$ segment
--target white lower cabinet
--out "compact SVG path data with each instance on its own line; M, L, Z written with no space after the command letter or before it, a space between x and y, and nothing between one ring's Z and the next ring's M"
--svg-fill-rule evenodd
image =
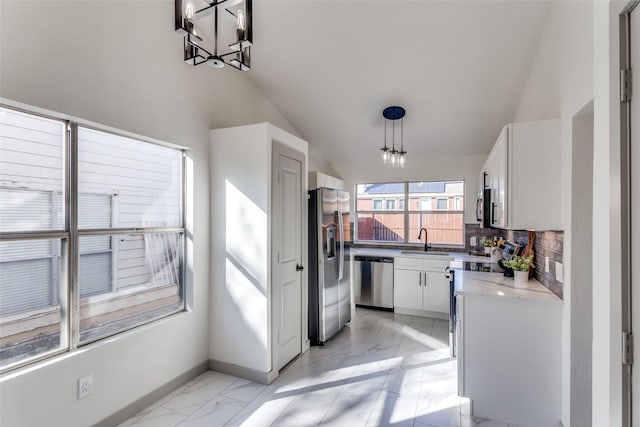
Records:
M561 365L562 361L561 336L561 305L557 305L497 297L457 295L457 332L458 395L470 398L472 416L487 418L524 427L558 427L561 417Z
M399 269L396 267L394 270L394 308L398 308L398 307L418 310L422 309L423 302L422 271Z
M427 312L438 313L448 316L449 308L449 281L444 274L444 270L449 264L450 260L440 260L426 259L422 257L396 257L394 261L394 311L399 312L404 312L415 314L430 314Z

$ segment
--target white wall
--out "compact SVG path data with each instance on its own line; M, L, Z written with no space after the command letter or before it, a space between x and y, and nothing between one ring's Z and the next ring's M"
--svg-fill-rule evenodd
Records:
M0 426L83 426L92 425L180 375L208 360L209 254L209 179L208 156L209 129L267 121L294 133L294 129L248 81L243 74L231 69L214 70L206 66L194 68L182 63L182 40L173 30L174 3L170 0L122 2L118 1L64 2L53 1L33 2L0 0L0 96L192 148L189 163L193 167L189 198L194 206L187 228L193 237L187 248L191 256L187 263L191 288L191 311L31 367L0 378ZM88 373L94 373L95 393L84 400L76 400L77 378Z
M571 313L571 240L572 232L589 232L589 230L571 230L571 216L572 118L593 99L593 3L586 2L554 2L551 9L539 43L535 58L515 116L513 121L521 121L560 118L562 129L561 144L554 155L561 156L562 172L561 184L562 190L562 223L565 234L563 259L564 263L563 349L563 423L571 426L570 419L570 341L571 328L581 325L570 325ZM544 166L540 165L540 173L544 173Z
M332 176L340 178L334 168L325 161L321 157L309 142L309 156L308 160L309 166L308 172L316 171Z
M237 366L256 372L260 378L267 379L263 374L272 372L272 329L271 324L272 264L271 207L272 140L288 146L308 157L307 143L267 124L256 125L212 130L210 160L212 169L211 176L211 222L218 231L211 241L211 269L212 285L210 301L211 323L210 357L215 362L234 365L231 369L237 372ZM303 236L303 265L306 265L306 236ZM306 297L306 281L302 280L302 295ZM308 324L304 312L301 316L303 325ZM274 379L278 372L273 372L269 379ZM303 219L302 227L306 230L307 224ZM302 338L305 342L308 338L304 333Z
M443 180L465 180L465 223L477 223L475 210L478 182L478 174L486 159L486 155L447 157L416 158L409 155L405 168L390 168L383 166L381 157L378 163L371 164L355 161L349 163L337 164L332 165L345 184L344 189L350 191L353 209L355 184L361 183L394 182L398 181Z

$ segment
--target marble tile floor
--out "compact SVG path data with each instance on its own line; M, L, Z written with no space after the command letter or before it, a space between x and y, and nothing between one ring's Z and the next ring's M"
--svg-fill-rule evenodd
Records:
M286 367L271 385L264 385L213 371L208 371L184 385L123 423L118 427L139 427L290 426L294 427L323 426L372 427L376 426L455 427L509 427L504 423L469 416L468 401L457 396L456 361L449 356L447 321L357 308L350 323L324 346L312 348Z

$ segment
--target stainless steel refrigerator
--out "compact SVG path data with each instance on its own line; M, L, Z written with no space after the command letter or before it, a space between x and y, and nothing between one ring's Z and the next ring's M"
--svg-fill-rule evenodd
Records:
M309 337L313 345L321 345L342 329L351 318L350 254L351 236L349 192L325 188L309 191L309 274L308 278L309 288Z

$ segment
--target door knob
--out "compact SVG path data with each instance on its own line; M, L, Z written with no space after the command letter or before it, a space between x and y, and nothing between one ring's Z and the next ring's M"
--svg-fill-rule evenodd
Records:
M303 271L304 269L304 267L302 265L298 264L296 266L296 271Z

